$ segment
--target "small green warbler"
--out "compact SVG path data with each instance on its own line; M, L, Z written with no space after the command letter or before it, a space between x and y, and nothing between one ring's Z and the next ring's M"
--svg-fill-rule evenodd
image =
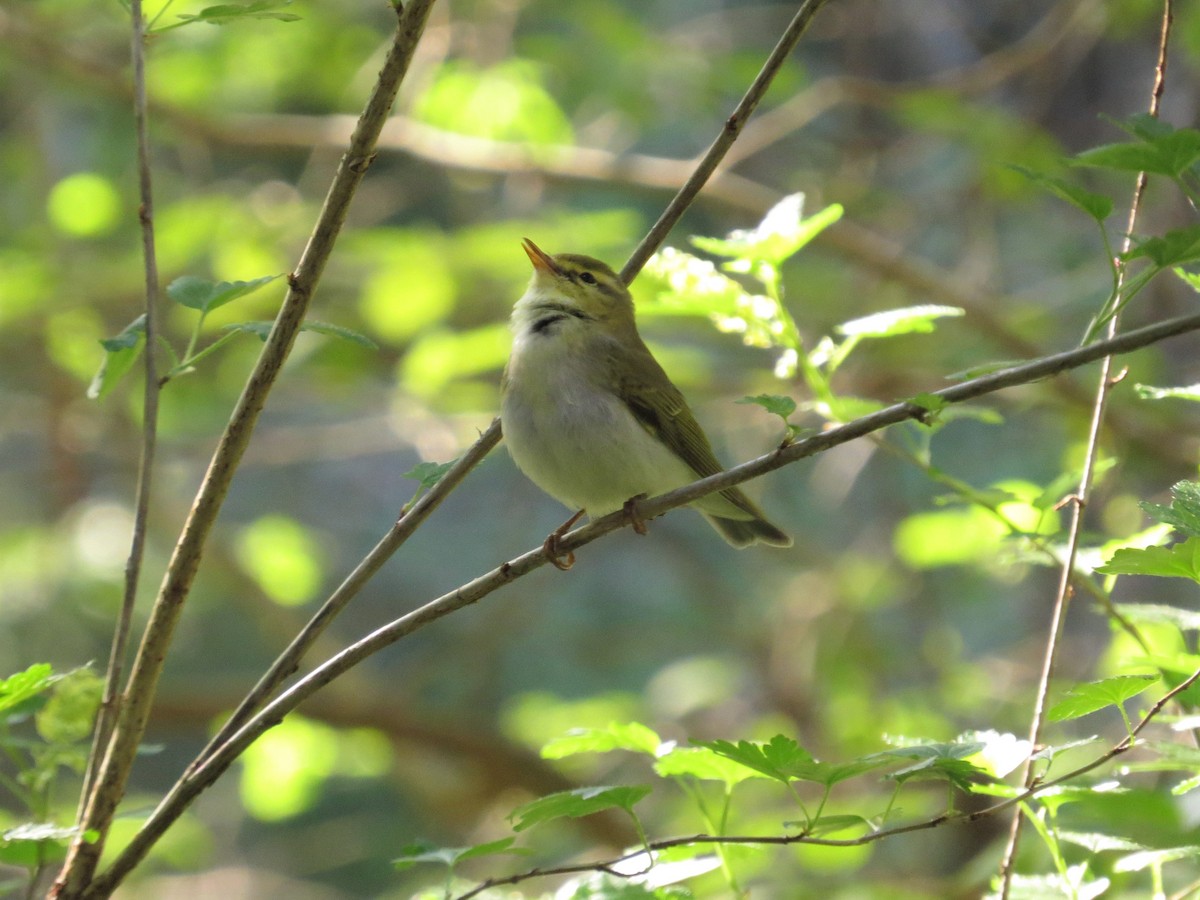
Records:
M553 544L584 512L596 518L625 507L638 530L644 532L635 510L636 498L661 494L723 470L709 442L682 395L647 348L637 331L631 294L615 272L601 261L577 254L548 255L527 238L522 244L535 269L527 290L516 303L510 320L515 340L502 381L502 422L505 439L516 465L541 489L578 513L547 539L546 552L557 567L568 568ZM757 542L783 547L793 544L790 537L770 522L736 486L707 496L693 503L729 544L741 548Z

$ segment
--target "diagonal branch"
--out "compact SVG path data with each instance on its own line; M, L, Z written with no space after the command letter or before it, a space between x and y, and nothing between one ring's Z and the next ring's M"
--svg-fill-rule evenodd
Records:
M98 892L87 897L102 897L136 866L153 844L198 795L213 783L253 741L320 689L367 658L442 617L470 605L549 562L541 546L510 561L374 631L325 662L264 707L206 759L180 779L109 868L96 882ZM719 491L897 423L928 418L927 408L903 401L814 436L781 447L754 460L638 504L638 518L649 519L714 492ZM1140 328L1117 337L1036 360L932 392L947 403L959 403L1017 385L1033 382L1110 356L1125 353L1185 333L1200 330L1200 313ZM571 552L632 523L629 516L620 510L566 534L559 542L560 552Z

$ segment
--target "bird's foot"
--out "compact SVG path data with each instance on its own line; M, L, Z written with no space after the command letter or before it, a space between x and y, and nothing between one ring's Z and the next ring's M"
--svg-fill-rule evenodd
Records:
M585 510L581 509L549 535L543 543L543 551L551 564L561 571L568 571L575 564L575 554L569 550L565 554L558 548L559 541L584 514Z
M647 530L645 520L641 517L637 507L640 500L646 499L647 493L642 493L628 499L623 505L623 511L630 520L633 530L640 535L647 535Z

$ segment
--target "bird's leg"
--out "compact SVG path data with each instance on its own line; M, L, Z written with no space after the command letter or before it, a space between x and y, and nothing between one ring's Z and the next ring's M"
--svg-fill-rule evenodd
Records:
M558 549L558 542L566 533L584 514L585 510L581 509L549 535L543 543L543 550L551 564L562 571L567 571L575 564L574 552L568 551L565 555Z
M645 520L641 517L637 508L638 502L644 499L649 495L642 493L628 499L623 505L623 511L630 520L633 530L640 535L647 535L647 530Z

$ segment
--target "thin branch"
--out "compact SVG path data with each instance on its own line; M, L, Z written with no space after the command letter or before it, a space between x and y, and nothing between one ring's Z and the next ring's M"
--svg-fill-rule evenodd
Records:
M335 590L263 676L188 768L190 772L203 762L273 695L287 678L296 671L303 656L334 618L359 592L362 588L468 474L501 441L500 419L495 419L484 433L451 467L436 484L403 513L388 532Z
M155 455L160 387L157 372L157 352L159 291L149 148L144 44L145 28L141 0L132 0L130 10L132 26L131 51L135 129L145 293L143 373L144 385L141 446L130 549L125 568L123 594L108 661L102 702L99 710L80 798L78 817L82 818L95 786L100 767L119 714L120 694L129 636L144 556L153 467Z
M1058 777L1026 786L1022 792L985 808L966 813L944 813L925 820L871 832L856 838L835 839L811 837L802 832L794 835L717 835L699 834L647 842L646 846L609 860L533 869L510 876L488 879L454 899L468 900L492 888L520 883L535 878L593 871L629 877L617 867L648 854L680 846L693 846L697 844L775 846L801 844L834 847L855 847L874 843L903 834L933 829L951 823L972 823L1020 805L1053 787L1075 779L1107 763L1131 749L1137 736L1165 707L1171 700L1200 679L1199 668L1192 675L1160 698L1125 738L1094 759Z
M269 703L201 763L179 780L104 874L96 880L96 893L88 892L85 897L104 897L144 856L148 850L195 798L215 781L252 742L316 692L375 653L447 615L472 604L549 562L545 550L539 546L380 628L333 656ZM926 408L905 401L816 435L779 448L756 459L636 505L639 518L650 519L709 494L727 488L902 421L921 420L929 415ZM957 403L1021 384L1030 383L1114 355L1129 352L1180 334L1200 330L1200 313L1140 328L1114 338L1042 358L933 392L948 403ZM566 534L558 543L561 553L577 550L601 537L631 524L630 517L620 510Z
M84 831L98 832L102 837L94 842L78 839L73 844L54 894L61 897L77 897L85 889L95 897L93 878L106 834L126 785L138 746L144 733L157 684L175 628L192 585L205 544L268 395L291 348L357 188L374 158L374 146L415 50L434 0L411 0L398 15L396 35L347 153L342 157L313 232L294 273L289 277L289 288L271 332L219 442L182 531L145 630L124 696L117 726L81 823Z
M619 274L626 284L630 284L663 241L708 180L738 137L746 122L766 92L777 73L808 27L812 19L828 0L804 0L750 87L726 122L722 131L701 159L692 174L633 252Z
M1078 488L1072 502L1065 554L1054 599L1046 647L1028 737L1031 746L1039 746L1047 712L1049 695L1068 608L1073 592L1073 577L1086 508L1090 497L1109 394L1116 383L1112 377L1112 357L1106 355L1101 363L1086 446L1087 450ZM1170 32L1173 19L1172 0L1164 0L1159 52L1149 106L1149 115L1157 117L1165 84ZM1021 833L1022 807L1016 806L1014 812L1001 865L1001 900L1009 898ZM1147 180L1145 171L1137 176L1128 216L1122 255L1130 249ZM1107 336L1111 340L1119 333L1119 306L1108 321ZM1032 759L1025 762L1024 782L1027 788L1034 783L1035 769ZM1125 278L1125 266L1118 260L1116 290L1119 294Z

